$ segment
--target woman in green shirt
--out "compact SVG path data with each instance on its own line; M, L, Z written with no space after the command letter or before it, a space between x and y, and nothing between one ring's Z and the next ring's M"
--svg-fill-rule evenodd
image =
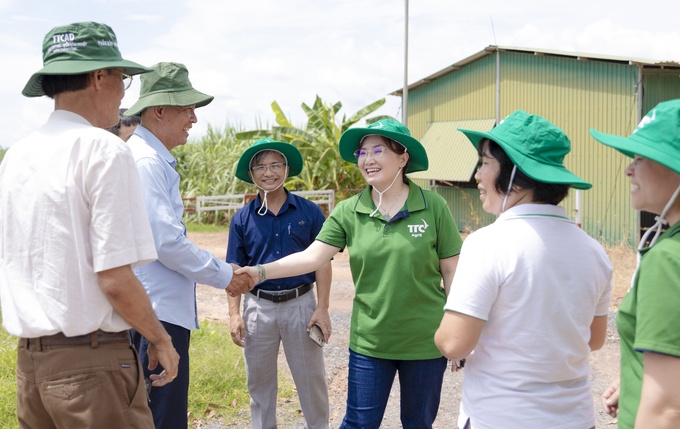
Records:
M618 427L622 429L637 428L680 428L680 202L680 99L659 104L647 114L630 137L626 138L590 130L594 138L634 159L625 171L632 183L631 202L634 209L658 214L656 223L643 237L638 248L638 265L629 290L619 308L617 319L621 348L621 376L602 395L603 409L614 417L618 414ZM661 235L661 225L669 225L668 230ZM644 247L653 233L649 247Z
M430 428L436 417L446 362L434 343L434 334L444 313L443 308L455 270L462 240L446 203L440 195L422 189L407 178L404 174L428 169L427 155L421 144L411 136L407 128L395 120L383 119L364 128L352 128L344 133L339 143L340 155L348 162L356 163L368 185L362 193L338 204L325 223L315 242L304 251L265 265L243 269L238 272L248 272L256 283L268 278L281 278L314 271L347 246L355 291L351 322L347 412L341 428L379 428L395 375L399 373L401 390L401 416L403 428Z

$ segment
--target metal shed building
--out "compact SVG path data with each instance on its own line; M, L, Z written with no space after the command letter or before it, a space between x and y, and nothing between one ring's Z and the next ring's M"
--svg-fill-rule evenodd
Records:
M630 183L622 172L629 160L614 150L596 142L588 132L590 128L617 135L629 135L648 111L661 101L680 98L680 64L676 62L661 62L642 59L500 46L489 47L436 73L408 86L408 125L414 137L421 141L427 150L430 163L429 171L410 174L420 185L439 193L446 199L460 229L475 229L493 222L495 217L483 212L473 176L478 162L476 151L456 127L488 131L503 118L518 109L544 117L565 131L571 140L572 150L565 160L565 166L583 179L593 183L593 188L582 193L582 226L590 235L607 243L632 242L647 220L630 208ZM576 193L573 189L562 204L572 215L576 206ZM402 89L390 94L402 96Z

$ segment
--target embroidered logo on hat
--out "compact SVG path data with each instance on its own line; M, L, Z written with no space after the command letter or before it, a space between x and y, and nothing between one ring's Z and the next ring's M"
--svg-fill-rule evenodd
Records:
M656 119L656 109L652 111L652 115L651 117L647 116L644 117L640 122L638 126L633 132L633 134L637 133L640 129L644 128L645 125L650 123Z
M383 124L380 122L376 122L366 127L372 129L377 129L382 128Z

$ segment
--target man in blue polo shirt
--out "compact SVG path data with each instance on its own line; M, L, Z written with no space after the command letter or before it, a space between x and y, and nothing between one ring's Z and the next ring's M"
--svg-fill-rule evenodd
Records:
M250 293L246 293L242 318L240 314L240 296L229 297L230 329L233 342L244 348L244 353L253 429L276 429L277 355L282 340L288 364L296 385L302 410L309 429L327 429L329 425L329 402L322 349L307 336L314 324L320 327L327 342L331 334L331 325L328 310L332 270L329 262L315 272L290 278L261 281ZM297 148L291 144L261 138L244 152L238 163L236 177L249 183L253 183L260 189L259 197L237 212L231 222L226 261L241 266L252 266L278 260L287 255L304 250L311 244L322 227L325 217L317 205L286 190L282 185L286 177L298 175L302 169L302 157ZM311 290L316 279L318 306Z

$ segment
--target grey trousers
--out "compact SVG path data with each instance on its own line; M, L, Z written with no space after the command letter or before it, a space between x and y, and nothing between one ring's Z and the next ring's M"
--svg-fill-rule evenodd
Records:
M244 353L253 429L273 429L277 428L275 411L277 396L277 360L280 342L283 341L285 355L296 386L307 429L329 429L329 400L322 349L308 338L307 325L317 305L314 295L311 291L301 297L284 303L274 303L246 292L243 313L245 328L245 344Z

